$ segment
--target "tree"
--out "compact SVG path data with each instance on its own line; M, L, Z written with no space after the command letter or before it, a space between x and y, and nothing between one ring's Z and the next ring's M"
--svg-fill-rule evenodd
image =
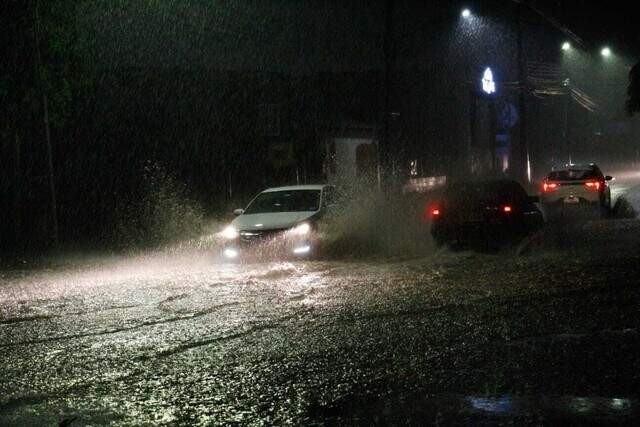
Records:
M640 112L640 61L632 68L629 74L628 98L626 106L628 114L632 115L637 112Z
M84 51L77 41L76 20L80 0L30 0L5 2L3 9L4 26L0 30L7 41L0 73L0 97L2 101L0 119L0 162L4 167L0 169L0 205L10 207L2 212L12 219L0 221L0 239L3 246L9 241L27 247L44 243L44 236L49 233L55 238L56 230L57 204L55 200L55 182L60 176L60 171L54 176L54 167L62 162L60 154L62 147L61 140L65 140L72 125L71 120L77 108L74 102L74 94L80 91L88 76L79 64ZM45 203L40 179L33 178L48 176L51 198L51 209L33 209Z

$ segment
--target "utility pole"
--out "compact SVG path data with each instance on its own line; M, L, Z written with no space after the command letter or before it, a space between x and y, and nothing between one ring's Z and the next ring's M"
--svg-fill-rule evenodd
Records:
M565 154L566 158L571 159L571 153L569 133L569 110L571 103L571 92L570 79L566 79L567 92L564 98L564 132ZM571 163L570 159L568 163Z
M24 181L23 178L21 162L21 141L17 129L14 133L14 160L13 183L14 234L14 236L17 240L22 230L22 198Z
M516 3L518 17L517 32L517 56L518 64L519 96L520 130L519 153L521 168L518 178L524 177L523 182L528 183L529 179L528 167L529 155L529 147L527 138L526 101L526 97L529 90L527 72L527 63L523 47L523 32L524 8L528 8L570 39L574 43L578 46L585 47L585 43L579 36L543 10L536 6L535 2L524 0L511 0Z
M48 100L45 87L43 83L41 70L42 62L40 48L40 27L39 4L39 0L35 0L35 39L36 61L36 73L43 99L44 124L45 130L45 135L47 147L48 165L49 170L48 173L50 192L50 201L52 220L52 239L54 244L58 244L58 229L57 206L56 197L55 178L53 166L53 154L51 141L49 115Z
M378 147L378 161L381 172L379 175L379 181L381 178L382 183L379 182L379 187L383 189L388 189L392 177L389 169L393 161L389 156L391 152L390 148L391 130L390 132L391 120L391 90L393 66L395 60L394 56L393 33L393 6L394 0L385 0L385 30L383 50L384 52L384 97L383 128L382 137Z
M519 103L520 129L518 149L518 158L519 168L517 177L524 183L529 183L528 162L529 150L527 136L527 124L526 97L528 90L527 63L524 51L523 30L523 6L521 2L517 6L518 23L517 21L517 52L518 70L519 92L518 105Z

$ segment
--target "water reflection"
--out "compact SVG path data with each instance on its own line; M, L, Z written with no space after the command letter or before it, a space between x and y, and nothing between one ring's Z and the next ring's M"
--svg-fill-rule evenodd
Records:
M498 414L508 414L516 412L515 408L513 406L513 399L509 396L503 396L497 398L475 397L469 397L467 398L474 408L483 411Z
M591 412L594 408L595 404L593 399L582 397L577 397L570 400L568 405L568 411L580 414L585 414Z
M347 424L356 419L361 425L371 421L378 424L413 424L417 421L439 419L445 424L458 422L487 421L497 418L501 423L507 420L522 422L533 421L546 423L551 422L555 425L570 423L612 422L616 425L640 418L640 406L637 399L575 396L548 396L544 395L528 396L503 395L496 397L454 395L450 394L438 395L403 394L399 396L388 396L381 401L375 400L354 407L353 402L337 411L337 420Z
M498 397L480 397L470 396L465 398L471 405L473 410L493 415L499 415L520 416L534 413L567 416L605 417L639 412L638 402L632 399L622 398L587 397L565 396L510 396L506 395Z

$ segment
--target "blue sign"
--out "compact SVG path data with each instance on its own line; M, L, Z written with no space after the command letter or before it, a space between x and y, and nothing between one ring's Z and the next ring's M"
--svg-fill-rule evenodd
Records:
M518 112L516 108L513 104L504 102L502 105L498 106L497 116L497 120L499 127L504 129L513 128L517 124L519 117Z

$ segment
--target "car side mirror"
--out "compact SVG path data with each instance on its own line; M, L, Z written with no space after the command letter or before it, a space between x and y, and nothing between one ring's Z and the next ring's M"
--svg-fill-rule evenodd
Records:
M242 209L235 209L233 212L233 213L235 216L239 216L243 214L244 212L244 210Z
M608 175L607 175L604 177L605 181L610 181L614 179L612 176Z
M539 203L540 201L540 197L538 196L528 196L528 199L530 203Z

